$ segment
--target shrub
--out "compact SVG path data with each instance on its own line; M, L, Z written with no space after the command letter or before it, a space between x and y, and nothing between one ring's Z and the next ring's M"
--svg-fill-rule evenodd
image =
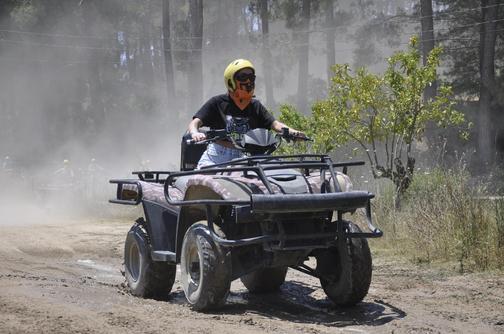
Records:
M429 172L417 174L404 200L402 210L395 210L392 196L381 195L376 199L375 212L379 224L385 231L387 247L394 248L395 252L405 255L418 262L447 261L457 261L461 271L472 270L485 270L495 268L504 268L504 262L502 258L504 254L504 201L486 196L486 188L480 184L474 185L467 171L462 169L435 169Z

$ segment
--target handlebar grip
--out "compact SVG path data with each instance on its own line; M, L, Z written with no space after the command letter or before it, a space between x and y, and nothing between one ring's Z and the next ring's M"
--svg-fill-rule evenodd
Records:
M189 145L200 145L209 143L213 141L212 139L208 139L200 141L196 141L193 139L188 139L187 141L186 139L186 144Z
M306 141L313 141L313 139L309 137L305 136L301 137L301 136L299 137L295 137L295 139Z
M313 139L309 137L305 136L307 135L300 136L298 132L295 132L291 133L289 129L290 128L283 127L285 128L282 128L281 136L287 140L298 140L309 141L313 141Z

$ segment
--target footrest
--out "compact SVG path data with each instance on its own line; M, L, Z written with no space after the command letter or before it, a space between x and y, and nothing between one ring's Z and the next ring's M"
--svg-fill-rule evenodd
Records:
M176 263L176 255L174 252L168 251L152 251L151 253L151 257L153 261L168 262Z

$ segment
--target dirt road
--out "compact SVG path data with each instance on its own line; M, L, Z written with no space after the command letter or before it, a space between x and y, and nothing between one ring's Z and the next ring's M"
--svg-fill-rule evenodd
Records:
M288 274L287 280L279 294L257 296L248 294L246 289L237 281L233 282L227 305L219 312L208 314L193 312L186 303L180 285L177 281L169 299L161 301L139 299L128 294L124 288L121 271L123 240L130 226L126 221L90 219L49 220L42 223L6 221L0 222L0 333L249 333L504 333L504 277L500 274L474 274L460 275L398 263L389 257L375 256L373 282L369 293L364 302L350 309L337 309L326 300L317 280L292 270Z

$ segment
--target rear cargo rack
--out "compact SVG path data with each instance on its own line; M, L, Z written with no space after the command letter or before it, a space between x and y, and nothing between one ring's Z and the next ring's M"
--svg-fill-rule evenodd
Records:
M138 180L120 179L115 179L108 182L112 184L117 184L117 188L116 199L110 199L109 202L111 203L127 205L138 205L142 200L143 192L141 184ZM137 196L133 199L127 200L123 199L122 193L123 191L124 185L135 185L137 188Z

